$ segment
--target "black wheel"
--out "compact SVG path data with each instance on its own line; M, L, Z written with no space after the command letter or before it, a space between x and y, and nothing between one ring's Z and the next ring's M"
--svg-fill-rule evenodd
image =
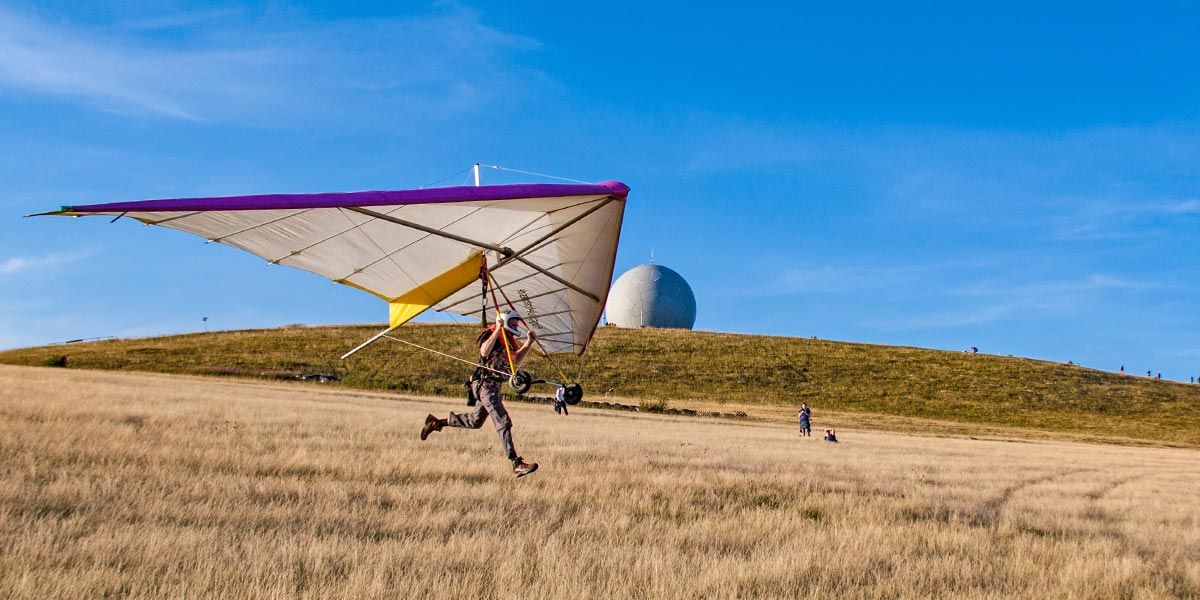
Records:
M531 374L526 371L518 370L515 374L510 377L509 384L512 390L518 394L525 394L530 390L533 384L533 378Z
M583 392L581 385L577 383L573 383L564 387L563 399L567 404L574 405L578 404L582 400Z

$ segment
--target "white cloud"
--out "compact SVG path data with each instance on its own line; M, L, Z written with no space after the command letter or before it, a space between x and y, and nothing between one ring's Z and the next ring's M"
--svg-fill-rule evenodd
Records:
M988 223L1021 232L1026 239L1077 240L1137 237L1173 218L1200 214L1200 200L1192 197L1200 164L1200 126L1195 123L1165 123L1152 126L1102 126L1050 133L917 126L847 127L803 123L721 122L719 118L699 116L689 125L688 156L683 163L704 174L754 169L771 174L792 171L831 185L843 196L870 198L869 205L890 218L923 222Z
M333 122L349 114L372 116L371 123L399 124L407 119L450 118L491 101L521 94L520 78L538 76L509 64L511 53L536 46L535 42L485 26L478 13L452 7L437 14L416 17L315 22L282 13L250 18L235 10L152 17L111 31L54 22L0 7L0 86L87 104L113 113L197 121L244 119L259 124L304 118L306 123ZM189 35L172 36L167 43L153 29L189 27Z
M30 271L43 271L55 268L65 264L85 258L87 253L52 253L39 256L16 256L0 259L0 276L8 276Z
M878 264L828 265L805 264L786 268L769 284L737 291L736 295L763 296L826 293L842 293L910 285L936 274L959 270L971 270L995 266L1014 259L1010 257L984 256L979 258L901 265Z
M888 331L913 331L917 330L951 328L979 325L999 321L1009 317L1022 308L1016 304L1007 305L987 305L964 310L957 310L939 313L879 321L865 324L870 327Z
M1174 199L1160 199L1152 196L1145 199L1082 199L1073 201L1075 208L1056 217L1056 239L1077 241L1145 239L1160 234L1173 224L1183 223L1185 218L1200 214L1200 201L1193 199L1178 200Z
M1163 288L1164 284L1153 282L1141 281L1104 274L1092 274L1085 277L1043 281L1022 282L1004 281L993 281L960 288L954 293L965 295L984 296L999 296L1022 299L1027 303L1032 303L1036 300L1046 301L1068 295L1075 295L1106 290L1119 290L1137 292Z
M1163 205L1159 206L1160 211L1166 214L1195 214L1200 213L1200 200L1186 200Z
M239 7L230 7L184 12L177 12L137 18L126 20L119 24L121 28L131 30L150 30L173 29L191 26L201 23L219 20L240 15L245 11Z
M982 303L974 306L863 324L885 330L899 331L950 328L979 325L1019 318L1039 318L1044 314L1067 315L1075 314L1090 304L1113 292L1137 293L1171 287L1153 282L1139 281L1103 274L1093 274L1084 277L1026 282L998 279L961 287L950 292L955 295L979 298Z

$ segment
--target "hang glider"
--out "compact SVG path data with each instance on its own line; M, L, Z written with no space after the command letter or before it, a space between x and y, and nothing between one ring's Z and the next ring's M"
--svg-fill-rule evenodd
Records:
M42 215L127 217L144 223L184 231L255 254L274 264L295 267L372 294L389 303L389 327L379 337L430 308L474 318L487 318L511 304L521 312L527 326L537 333L542 354L584 354L597 325L608 293L629 187L619 182L609 181L593 184L531 184L449 187L411 190L305 194L283 194L154 200L63 207ZM481 271L490 274L494 295L480 294Z

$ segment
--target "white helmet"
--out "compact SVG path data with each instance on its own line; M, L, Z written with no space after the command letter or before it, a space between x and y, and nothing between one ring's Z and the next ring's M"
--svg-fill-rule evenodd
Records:
M517 311L507 311L498 317L498 324L511 333L515 335L520 334L517 328L511 325L511 323L514 319L519 321L523 319Z

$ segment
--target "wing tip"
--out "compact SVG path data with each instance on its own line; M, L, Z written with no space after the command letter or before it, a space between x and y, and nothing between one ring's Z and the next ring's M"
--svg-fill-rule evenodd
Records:
M71 211L72 207L66 206L62 206L57 210L23 215L25 218L43 216L57 216L68 215Z
M597 183L597 185L607 188L615 195L623 198L628 196L631 188L623 182L614 180L608 180Z

